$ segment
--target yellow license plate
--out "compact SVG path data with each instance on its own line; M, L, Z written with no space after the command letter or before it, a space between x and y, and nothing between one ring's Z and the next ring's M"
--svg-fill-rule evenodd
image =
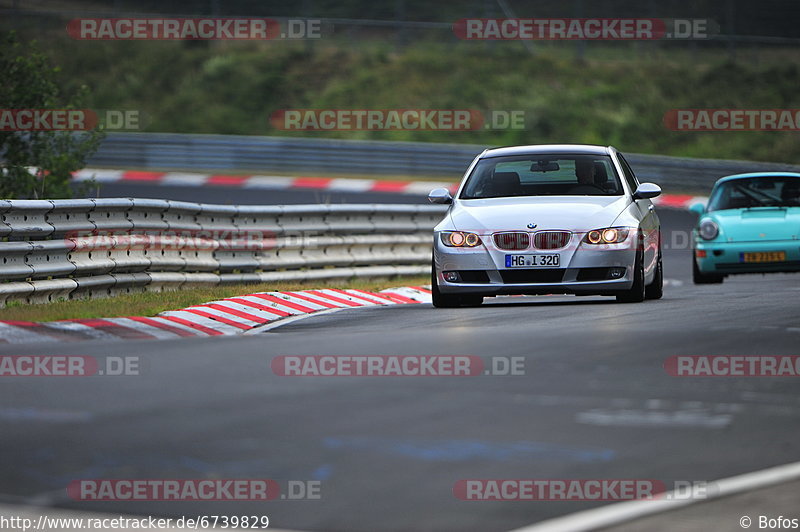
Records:
M778 262L782 262L786 260L786 253L783 251L771 251L769 252L747 252L741 254L741 262L746 263L759 263Z

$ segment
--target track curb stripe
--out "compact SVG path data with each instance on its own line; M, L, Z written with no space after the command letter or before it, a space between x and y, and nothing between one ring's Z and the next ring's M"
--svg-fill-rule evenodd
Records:
M175 334L180 337L194 337L198 334L194 331L191 332L181 328L166 323L162 320L146 317L127 317L126 319L131 320L145 326L151 326L158 329Z
M280 317L286 317L297 314L304 313L285 305L284 308L289 308L293 311L290 312L282 309L277 306L271 306L250 300L246 299L243 297L236 297L223 300L216 303L234 303L238 305L252 309L256 309L263 312L272 314L272 318L274 319L276 315Z
M273 326L281 321L327 311L401 304L414 304L430 302L430 293L424 287L400 287L377 292L354 289L342 289L326 288L297 291L254 293L210 302L181 309L165 311L154 317L127 316L112 318L77 319L48 322L0 321L0 342L17 344L97 340L161 340L194 337L239 335L265 326Z
M226 333L213 329L209 328L187 320L173 316L163 316L163 318L196 330L204 333L208 335L215 336L223 335Z
M417 195L424 196L434 188L444 187L455 193L459 185L452 182L381 180L346 178L316 177L306 176L298 177L286 176L205 174L181 172L164 172L97 169L83 169L73 173L73 179L77 181L85 181L95 176L97 181L102 183L123 182L128 183L143 182L149 184L192 186L216 186L242 188L305 189L360 193L379 193ZM663 194L653 200L658 207L687 209L694 203L707 201L707 197L678 194Z
M270 294L254 294L245 297L254 297L269 301L277 305L281 305L287 308L289 308L299 313L306 313L315 312L317 309L302 305L286 299Z
M309 290L308 294L331 301L340 304L336 306L340 306L355 307L364 306L363 304L351 301L329 294L327 294L317 290Z

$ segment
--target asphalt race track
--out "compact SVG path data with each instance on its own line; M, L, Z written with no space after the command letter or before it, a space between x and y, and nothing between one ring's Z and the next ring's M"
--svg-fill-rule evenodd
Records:
M669 281L663 300L619 305L611 298L546 296L489 300L480 308L439 310L426 305L362 308L311 317L256 335L231 338L153 342L51 344L0 347L1 354L62 354L141 357L140 376L65 378L5 378L0 389L0 456L5 474L0 480L0 502L48 504L73 509L172 516L214 514L270 516L271 527L323 531L501 531L602 504L598 502L487 502L458 500L451 490L458 479L492 478L587 479L596 478L708 481L797 460L800 405L797 381L790 378L672 377L661 366L672 355L799 355L800 338L800 286L797 275L743 276L718 285L695 287L690 280L690 250L665 249L665 274ZM321 500L250 502L78 502L66 497L65 485L80 478L265 478L321 481ZM269 362L278 355L410 355L457 354L524 358L525 375L460 377L280 377L272 373ZM683 243L695 216L688 212L660 209L666 243ZM267 203L246 193L203 188L177 200ZM108 193L144 197L173 197L169 186ZM314 202L307 192L284 192L275 203ZM360 201L421 201L425 199L382 195L357 196ZM719 530L740 530L737 522Z

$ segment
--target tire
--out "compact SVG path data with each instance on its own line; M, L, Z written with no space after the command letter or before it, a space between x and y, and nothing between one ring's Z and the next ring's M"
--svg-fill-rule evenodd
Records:
M693 266L693 284L720 284L724 281L724 276L716 274L706 274L700 271L696 261L693 256L692 260Z
M616 301L622 303L638 303L644 301L646 289L644 279L644 267L643 252L640 245L640 249L637 253L634 265L634 279L632 287L628 290L620 293L616 295Z
M656 269L653 281L645 289L645 299L652 300L662 299L663 293L663 266L661 250L659 251Z
M439 308L454 308L470 306L480 306L483 301L483 296L466 296L448 295L442 294L439 290L435 267L435 264L432 260L431 269L431 282L432 302L434 307Z

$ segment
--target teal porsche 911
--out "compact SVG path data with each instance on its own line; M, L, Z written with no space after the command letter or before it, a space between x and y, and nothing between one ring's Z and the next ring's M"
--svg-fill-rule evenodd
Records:
M719 179L713 187L707 206L698 203L689 208L700 215L698 222L693 232L694 251L693 262L693 279L695 284L721 283L725 276L733 274L787 272L800 271L800 174L780 172L770 173L763 172L732 175Z

